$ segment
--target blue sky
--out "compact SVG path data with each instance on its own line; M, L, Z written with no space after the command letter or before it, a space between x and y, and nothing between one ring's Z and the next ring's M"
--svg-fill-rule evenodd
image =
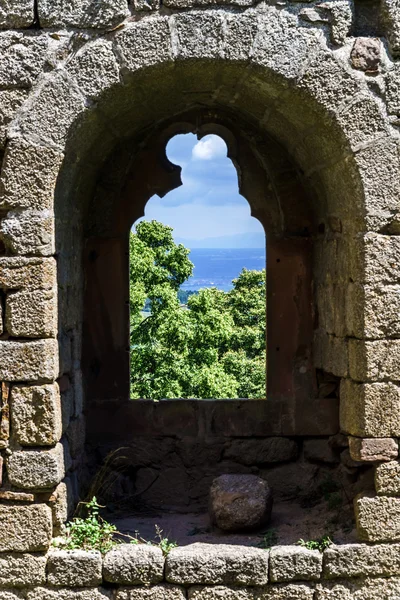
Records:
M216 135L209 135L199 140L192 134L174 136L167 145L167 155L170 161L182 167L182 186L172 191L163 198L153 196L146 205L145 220L155 219L173 227L175 239L179 242L189 243L191 247L208 245L207 239L210 239L210 247L260 247L264 245L264 231L259 221L251 217L248 203L238 192L238 186L236 170L227 155L226 143Z

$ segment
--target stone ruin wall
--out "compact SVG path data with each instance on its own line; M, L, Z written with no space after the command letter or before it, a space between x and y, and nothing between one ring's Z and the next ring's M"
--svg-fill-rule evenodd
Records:
M400 393L399 291L400 279L399 155L400 75L400 11L396 0L256 3L246 0L211 3L206 0L139 0L128 5L126 1L0 0L0 244L1 332L0 349L1 411L0 434L0 600L91 600L96 598L235 599L297 598L319 600L333 598L357 600L400 596L400 569L397 543L400 539L400 494L398 453ZM82 388L82 226L78 203L92 193L104 160L122 140L195 106L217 111L222 107L243 115L258 128L257 145L268 133L287 149L314 194L313 210L320 225L315 240L313 280L317 318L314 334L314 367L337 378L340 386L340 432L349 438L349 459L374 468L375 492L362 488L354 501L360 544L332 548L321 554L294 547L277 547L269 552L242 548L213 550L193 547L174 550L165 561L160 552L121 547L103 559L97 554L48 552L51 541L79 497L78 474L84 457L84 396ZM290 436L282 423L269 436ZM301 433L295 428L293 434L318 439L322 432ZM235 443L235 431L223 436L230 446Z

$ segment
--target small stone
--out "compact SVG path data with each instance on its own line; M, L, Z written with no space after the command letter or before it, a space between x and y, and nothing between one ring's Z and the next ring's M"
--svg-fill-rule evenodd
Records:
M344 545L332 546L325 550L324 555L323 578L342 578L367 576L371 577L380 576L388 576L397 575L400 570L400 544L381 544L374 546L363 544L346 544Z
M15 505L0 505L0 552L35 552L47 550L50 544L52 529L51 511L49 507L43 504L36 504L27 506Z
M379 38L366 38L358 37L355 42L351 54L351 61L354 68L371 73L375 73L379 70L379 66L381 61L381 43Z
M265 585L268 580L268 553L261 549L221 544L214 545L201 543L196 543L180 548L176 548L170 551L166 559L166 580L171 583L186 585L201 584L206 585L225 584L258 586Z
M313 23L327 23L329 20L323 13L313 8L307 8L309 7L302 9L299 14L300 18L301 18L306 21Z
M52 289L57 284L56 265L54 257L48 258L3 257L0 257L0 287L5 290L10 289L17 289L30 286L33 289Z
M390 461L398 456L398 442L392 438L365 438L349 437L349 449L351 458L356 461L369 462L386 461Z
M376 492L380 495L396 496L400 495L400 462L392 461L387 463L383 463L377 466L375 472L375 486Z
M317 550L309 550L302 546L284 546L272 547L270 555L270 577L272 582L286 582L296 580L304 581L313 580L319 580L322 572L322 553Z
M7 470L9 479L12 485L18 488L27 489L43 490L51 488L59 483L63 478L65 474L64 451L63 445L60 442L56 447L50 450L29 450L13 452L7 459Z
M35 381L40 380L51 381L55 379L58 373L58 349L57 340L49 339L44 340L20 341L0 340L0 379L7 381Z
M46 559L45 555L8 553L0 553L0 586L5 587L20 587L45 584L46 580Z
M223 586L191 587L188 594L189 600L313 600L315 591L314 588L305 584L280 584L261 588L261 589L245 587L225 587ZM340 600L338 596L336 600Z
M372 542L381 542L400 541L400 498L381 496L374 496L367 494L361 494L354 499L357 528L359 539L363 541Z
M55 586L85 587L96 586L100 584L102 580L102 560L100 552L94 551L72 550L51 551L48 555L47 565L48 579L49 584Z
M155 585L157 586L145 587L140 587L123 589L123 588L117 590L115 600L185 600L186 596L185 589L180 587L169 585Z
M11 392L11 418L14 436L17 442L23 446L51 446L58 442L61 436L61 407L59 390L57 383L52 385L34 386L13 386Z
M26 600L110 600L110 593L104 589L98 588L75 589L67 588L49 588L39 587L28 591L27 593Z
M163 580L164 570L164 558L161 549L154 546L140 544L136 545L128 544L122 544L107 553L104 558L103 567L103 577L107 582L129 585L133 585L157 583Z
M237 531L256 528L268 523L271 517L272 505L272 493L266 481L254 475L226 474L214 479L210 491L210 516L212 523L222 530L227 531Z

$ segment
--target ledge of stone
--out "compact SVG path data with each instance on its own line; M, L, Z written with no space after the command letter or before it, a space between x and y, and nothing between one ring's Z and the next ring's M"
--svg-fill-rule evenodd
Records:
M100 552L94 551L72 550L56 550L49 552L47 563L47 579L49 584L55 586L87 587L96 586L100 584L102 580L102 558Z
M242 546L224 545L220 544L216 545L201 543L195 543L189 546L173 549L166 558L166 580L171 583L187 585L202 584L206 585L227 584L253 586L265 585L268 580L268 571L269 553L265 550Z
M158 547L146 545L121 544L107 553L104 558L103 567L103 577L107 582L128 585L135 585L157 583L163 581L165 560L162 552Z
M318 580L321 578L323 554L317 550L309 550L303 547L294 545L288 546L279 546L272 548L270 555L270 578L272 582L285 582L298 580L303 581Z

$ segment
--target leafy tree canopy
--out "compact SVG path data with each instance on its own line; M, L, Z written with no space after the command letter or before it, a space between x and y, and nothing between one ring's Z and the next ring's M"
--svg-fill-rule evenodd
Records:
M131 398L260 398L265 397L265 369L266 361L265 338L266 317L265 312L265 271L251 271L243 269L238 278L233 281L233 289L227 293L215 288L207 288L187 297L187 307L180 304L181 292L179 288L193 273L193 265L189 258L189 250L182 245L174 242L171 228L156 221L147 222L143 221L136 226L136 233L130 233L130 307L131 347ZM149 309L149 313L142 313L145 306Z

